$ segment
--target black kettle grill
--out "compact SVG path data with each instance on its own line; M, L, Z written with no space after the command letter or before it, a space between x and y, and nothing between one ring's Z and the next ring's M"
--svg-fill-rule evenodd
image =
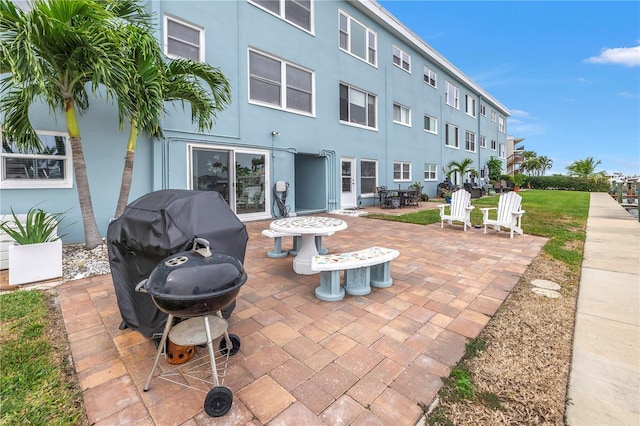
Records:
M247 279L247 275L241 263L234 257L221 253L211 252L209 243L206 239L196 238L192 249L168 257L153 270L148 279L141 281L136 287L136 291L149 294L158 309L169 315L156 354L153 366L143 390L148 391L156 367L168 337L175 343L182 346L207 344L215 387L208 392L203 408L210 416L217 417L224 415L230 410L233 400L231 391L220 384L213 345L213 340L224 335L220 342L220 353L227 357L236 354L240 347L240 338L227 332L228 324L222 316L221 310L235 299ZM173 326L173 316L188 319Z

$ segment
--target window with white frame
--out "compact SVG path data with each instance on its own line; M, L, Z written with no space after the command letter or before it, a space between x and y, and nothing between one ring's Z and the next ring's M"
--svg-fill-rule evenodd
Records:
M393 169L394 181L400 182L411 181L411 163L405 162L393 162Z
M496 140L492 139L490 143L490 149L494 151L496 151L497 147L497 143Z
M445 102L449 105L459 110L459 88L447 81L445 81Z
M309 32L312 32L313 14L313 0L250 0L248 1L268 11L286 21Z
M476 152L476 134L472 132L468 131L465 131L465 150L468 151L472 152Z
M340 84L340 121L343 123L353 124L372 128L376 128L376 96L345 84Z
M487 148L486 137L484 136L480 136L480 147L483 148Z
M436 181L438 180L437 175L437 164L431 163L425 163L424 166L424 180L427 181Z
M486 117L486 106L483 104L481 104L480 107L480 114L485 117Z
M201 62L205 62L204 45L204 29L200 27L167 15L164 16L165 39L164 46L166 55L172 58L183 58Z
M411 126L411 111L408 107L401 105L397 103L393 103L393 122L407 126Z
M41 146L28 149L20 148L15 142L4 138L4 135L0 135L2 139L2 149L0 165L0 188L7 189L50 188L69 188L73 187L72 159L70 142L67 134L59 132L37 131Z
M394 65L398 66L408 72L411 72L411 59L410 55L401 49L396 46L393 46L393 61Z
M497 122L497 115L495 111L493 109L491 112L491 121L495 123Z
M341 49L353 55L374 66L377 64L377 34L342 11L339 11L339 45Z
M434 117L425 114L424 117L424 130L431 133L437 134L437 119Z
M500 144L499 145L499 157L504 159L505 157L506 159L506 152L505 145L506 144L502 143Z
M476 116L476 99L471 96L467 95L465 95L465 110L466 114L471 116L475 118Z
M459 148L459 128L449 123L446 123L445 130L445 145L450 147Z
M428 84L433 87L437 89L437 73L425 66L424 69L424 83Z
M366 160L362 159L360 163L360 189L361 195L374 195L374 190L377 185L377 161L373 160Z
M294 112L300 112L310 114L314 114L314 72L293 64L253 50L249 50L249 96L250 102Z
M505 118L500 116L499 118L498 116L498 128L501 133L505 133L506 132L505 119Z

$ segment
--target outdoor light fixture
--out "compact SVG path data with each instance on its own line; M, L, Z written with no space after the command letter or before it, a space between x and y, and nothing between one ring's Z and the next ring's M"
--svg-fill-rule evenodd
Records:
M271 132L272 136L279 136L280 134L280 132L279 131L275 131L275 130Z

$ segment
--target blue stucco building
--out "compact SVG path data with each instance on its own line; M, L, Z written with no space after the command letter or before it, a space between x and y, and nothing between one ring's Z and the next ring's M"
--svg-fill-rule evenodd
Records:
M211 133L198 133L190 119L190 109L170 104L162 126L166 138L158 141L139 136L130 201L160 188L219 190L242 221L265 219L281 215L283 207L276 201L284 194L274 189L287 188L286 209L297 215L373 205L375 187L404 188L417 181L423 183L425 193L434 197L446 163L471 158L476 169L480 171L492 156L506 160L506 121L510 111L374 1L260 0L229 1L148 1L157 21L157 35L168 56L193 58L219 67L231 84L232 104L219 114ZM34 205L49 211L68 211L66 243L84 240L69 144L65 137L65 121L44 107L32 109L30 119L50 149L47 153L15 154L2 147L0 213L25 212ZM119 132L117 107L99 97L91 100L90 111L79 119L96 220L103 237L116 207L129 129ZM457 176L458 183L469 176Z

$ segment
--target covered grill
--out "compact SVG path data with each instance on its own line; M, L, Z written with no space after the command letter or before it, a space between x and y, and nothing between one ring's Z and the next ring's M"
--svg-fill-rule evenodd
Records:
M202 238L209 241L212 252L229 255L243 264L248 237L246 229L219 193L212 191L163 190L150 193L129 204L122 216L111 222L108 228L107 239L110 265L118 304L124 324L148 337L162 333L168 313L159 309L152 298L135 290L137 283L147 279L154 269L168 257L193 248L195 238ZM230 300L231 305L221 308L224 316L228 317L234 305L235 294Z

